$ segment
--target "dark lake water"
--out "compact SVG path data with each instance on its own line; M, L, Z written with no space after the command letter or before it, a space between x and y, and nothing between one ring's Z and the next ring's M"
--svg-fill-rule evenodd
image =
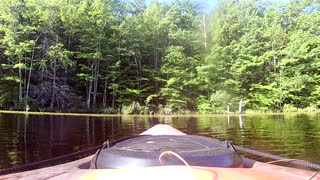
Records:
M315 163L320 163L320 124L319 115L315 113L311 114L287 114L283 115L235 116L190 117L186 116L176 117L136 117L132 116L104 117L66 116L60 116L9 114L0 113L0 169L6 168L43 160L96 146L101 144L107 140L114 140L128 136L137 135L156 124L162 123L169 124L182 131L189 134L206 136L222 140L230 140L237 145L290 158L302 159Z

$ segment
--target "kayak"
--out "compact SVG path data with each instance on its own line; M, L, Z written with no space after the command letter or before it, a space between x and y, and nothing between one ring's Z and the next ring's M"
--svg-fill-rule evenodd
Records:
M0 179L89 179L157 179L161 180L182 179L192 180L199 179L207 180L251 179L265 180L280 179L300 180L303 179L320 179L320 174L316 171L300 169L276 165L269 163L264 163L241 157L232 144L205 137L199 136L188 135L168 125L156 125L138 136L130 138L114 144L107 142L93 155L71 162L49 167L33 170L0 176Z

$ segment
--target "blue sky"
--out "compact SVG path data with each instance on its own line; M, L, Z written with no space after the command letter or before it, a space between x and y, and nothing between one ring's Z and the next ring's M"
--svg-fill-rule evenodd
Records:
M209 9L211 10L217 5L218 1L219 0L197 0L195 1L203 2L207 3L209 5ZM161 1L172 1L170 0L158 0L158 2ZM147 4L153 1L151 0L147 0Z
M207 1L209 5L209 9L211 10L212 9L217 5L218 1L219 0L207 0Z

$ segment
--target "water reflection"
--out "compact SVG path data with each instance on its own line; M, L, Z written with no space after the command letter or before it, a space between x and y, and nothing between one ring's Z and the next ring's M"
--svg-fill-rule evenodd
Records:
M223 141L228 140L233 142L238 145L258 150L292 158L297 158L319 163L320 161L320 122L317 114L280 115L266 116L228 116L200 117L171 117L167 116L161 117L135 117L131 116L109 117L51 116L19 115L17 114L0 114L0 168L5 168L38 161L66 154L102 144L106 139L113 140L133 135L137 135L143 131L159 123L168 124L188 134L201 135L215 138Z
M243 129L243 119L244 117L240 115L239 118L239 125L240 129Z

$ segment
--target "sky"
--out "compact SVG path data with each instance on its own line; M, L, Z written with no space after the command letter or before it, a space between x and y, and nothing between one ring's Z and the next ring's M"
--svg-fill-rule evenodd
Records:
M197 0L195 1L206 2L209 6L209 10L211 10L217 5L219 0ZM151 0L148 0L146 1L148 5L150 3L153 1ZM160 0L158 1L163 1L168 2L172 0Z
M211 10L218 4L218 0L207 0L207 1L209 5L209 9Z

